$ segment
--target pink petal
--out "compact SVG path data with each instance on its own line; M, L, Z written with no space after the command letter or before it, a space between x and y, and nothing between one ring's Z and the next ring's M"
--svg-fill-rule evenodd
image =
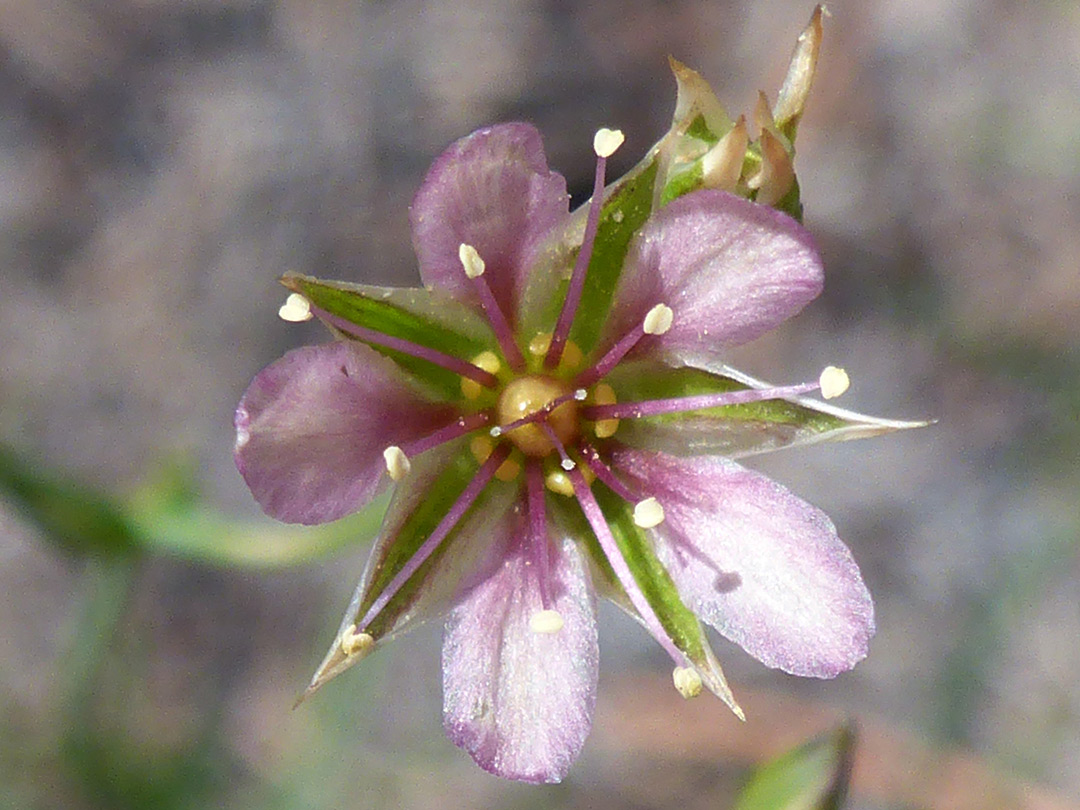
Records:
M874 630L873 606L854 559L826 515L767 478L720 457L681 458L658 453L623 449L614 453L613 464L644 495L657 497L665 511L665 521L657 528L657 554L669 570L685 601L702 619L764 663L793 674L829 678L852 667L865 656Z
M416 196L411 209L413 240L424 284L443 289L459 299L476 303L473 287L465 275L459 259L459 244L466 243L474 246L486 264L485 277L506 317L513 317L526 274L551 231L567 219L569 201L564 178L548 169L539 132L529 124L516 123L484 128L456 142L436 160Z
M598 647L593 595L586 566L575 544L567 539L553 555L551 570L554 606L564 619L563 629L549 635L530 630L530 616L542 609L540 591L534 570L520 546L497 572L471 590L449 616L443 650L444 698L444 727L452 742L468 751L483 769L503 777L530 782L560 782L581 750L591 726L598 672Z
M678 198L650 219L632 246L616 297L606 338L609 345L642 321L649 309L662 302L675 311L671 330L642 344L645 351L658 351L685 361L715 357L720 349L745 343L769 331L798 312L821 292L823 281L822 263L807 231L788 216L722 191L704 190Z
M237 466L258 502L269 515L287 522L314 524L335 520L361 507L375 494L385 474L384 448L424 435L447 423L452 415L447 407L427 402L411 387L393 362L360 343L343 341L293 350L258 373L241 399L235 414Z

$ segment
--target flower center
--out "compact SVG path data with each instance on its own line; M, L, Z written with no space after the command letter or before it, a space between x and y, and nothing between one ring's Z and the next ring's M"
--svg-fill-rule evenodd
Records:
M499 396L496 408L498 425L507 425L539 411L557 399L569 395L573 389L564 382L548 376L532 375L517 378L508 384ZM529 423L509 431L506 435L526 456L543 457L553 452L555 447L540 423ZM577 401L570 399L554 409L542 419L565 447L577 438L579 426Z

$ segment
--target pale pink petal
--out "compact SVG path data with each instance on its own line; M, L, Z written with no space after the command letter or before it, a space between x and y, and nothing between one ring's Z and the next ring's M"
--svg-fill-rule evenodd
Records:
M473 588L449 616L443 650L444 698L444 726L452 742L468 751L483 769L503 777L535 783L562 781L581 749L592 723L598 670L598 647L593 595L586 566L576 545L567 539L552 556L553 605L566 622L557 633L537 633L530 628L530 618L543 607L534 567L519 547L493 575Z
M616 468L641 494L658 498L666 517L656 531L658 556L668 568L687 605L718 631L764 663L793 674L828 678L850 668L867 655L868 643L874 631L873 604L854 560L827 516L766 477L721 457L680 457L621 448L612 457Z
M446 424L453 416L446 407L426 401L407 381L393 362L360 343L344 341L295 349L261 371L253 380L235 411L236 463L257 501L269 515L287 522L314 524L334 520L360 508L374 495L385 476L384 448L422 436Z
M410 211L414 245L424 283L447 291L460 300L476 303L473 285L465 275L459 257L459 244L471 244L486 264L485 277L506 317L513 317L517 309L517 299L537 254L555 227L567 221L569 200L564 177L548 169L539 132L530 125L515 122L479 130L453 144L436 160L416 196Z
M649 220L631 247L606 332L608 345L640 323L650 308L662 302L672 308L675 318L667 334L646 338L637 353L658 352L687 362L717 357L719 350L753 340L793 316L820 293L823 283L822 262L807 231L793 219L773 209L721 191L707 190L689 194L672 202Z

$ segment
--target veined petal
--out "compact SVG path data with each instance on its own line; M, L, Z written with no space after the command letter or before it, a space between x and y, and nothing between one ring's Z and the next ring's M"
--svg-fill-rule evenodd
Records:
M517 123L484 128L456 142L436 160L413 201L410 213L414 245L424 283L445 290L458 299L477 304L473 286L463 271L458 251L462 243L473 246L485 264L485 278L504 314L511 318L517 310L517 299L536 256L554 230L567 220L569 201L564 177L548 169L539 132L529 124Z
M768 478L723 458L681 458L621 448L612 457L617 470L664 505L665 521L657 530L657 551L690 607L721 633L767 665L795 674L828 678L846 670L865 657L874 628L873 605L851 553L837 535L828 517Z
M632 245L606 332L608 345L639 324L651 307L663 302L675 312L672 327L667 333L643 344L638 356L666 354L685 362L714 358L725 348L748 342L790 318L818 295L824 282L821 260L807 231L790 217L723 191L701 190L675 200L652 217Z
M553 551L550 570L553 604L565 623L554 633L537 632L529 626L532 616L543 608L535 570L530 565L522 543L495 573L472 589L450 615L443 647L444 698L444 726L452 742L468 751L482 768L500 776L530 782L560 782L580 751L591 725L597 684L598 648L594 601L586 565L575 543L567 539Z
M271 516L286 522L314 524L335 520L360 508L375 494L385 473L383 448L420 437L447 423L452 416L450 409L424 400L392 362L363 345L351 342L338 342L295 349L258 373L243 396L235 413L237 466L259 504Z

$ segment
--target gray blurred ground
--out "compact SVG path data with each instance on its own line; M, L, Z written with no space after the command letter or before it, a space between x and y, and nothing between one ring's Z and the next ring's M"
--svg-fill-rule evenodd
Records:
M0 24L0 439L98 486L125 491L165 456L192 459L212 501L235 514L258 514L231 461L231 410L252 374L291 346L322 339L317 327L283 324L276 277L287 269L360 282L415 283L406 208L431 159L452 140L488 122L526 118L542 128L550 160L582 200L591 182L591 133L602 124L624 129L623 169L664 130L674 101L668 53L703 72L732 112L750 111L759 88L774 94L810 4L693 2L231 0L3 0ZM992 767L1080 800L1080 595L1076 553L1080 511L1080 8L1069 2L992 0L833 2L817 84L800 133L798 163L809 227L820 240L829 274L825 295L794 322L733 358L749 373L779 381L802 380L830 361L846 366L854 383L845 405L898 418L938 418L926 431L769 457L757 465L830 513L859 560L878 603L879 632L868 661L834 683L810 684L766 671L725 642L716 643L737 688L774 688L882 717L932 740L971 747ZM140 569L126 638L142 669L101 699L137 757L167 757L196 743L209 715L223 719L226 777L206 806L423 806L437 795L444 805L585 806L608 795L607 757L588 750L566 787L530 793L486 777L440 738L437 631L424 631L344 678L319 708L286 711L334 629L364 556L362 550L326 566L262 576L156 561ZM56 654L83 586L81 568L8 514L0 520L0 705L14 734L0 734L0 796L14 806L103 806L49 760L28 762L18 745L45 751L59 715L51 683L68 664ZM666 666L637 628L608 613L604 675ZM632 806L691 805L683 788Z

